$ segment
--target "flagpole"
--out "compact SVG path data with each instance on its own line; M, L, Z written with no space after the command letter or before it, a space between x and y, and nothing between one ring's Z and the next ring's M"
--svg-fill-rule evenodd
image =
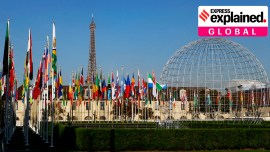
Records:
M49 93L49 80L48 82L49 76L49 64L48 66L49 60L51 64L51 57L50 59L48 55L50 54L49 49L50 51L49 45L50 47L49 42L49 38L47 34L47 45L46 43L48 51L48 53L46 50L47 56L47 70L46 68L47 72L46 70L47 77L46 75L47 78L45 83L46 85L46 89L44 86L45 91L44 94L44 98L45 114L44 112L45 116L44 129L44 136L47 136L42 139L46 138L44 139L46 139L46 144L50 143L48 141L48 113L49 113L48 109Z
M28 48L27 52L29 52L29 56L30 58L28 63L27 68L29 68L29 71L26 72L28 72L27 81L30 81L27 83L29 83L27 87L28 87L27 92L27 100L26 115L26 126L25 130L26 138L26 142L25 146L29 146L28 139L29 123L29 103L30 89L32 89L31 83L32 77L31 75L33 74L32 67L32 44L31 35L31 31L29 28L29 35L28 44Z
M40 128L40 133L39 134L43 141L44 137L43 139L43 132L44 134L43 130L44 132L43 127L44 129L43 122L43 117L44 117L43 113L44 107L43 108L44 99L45 95L44 97L44 86L43 89L41 96L42 96L42 100L40 100L40 126L39 130Z
M53 66L52 68L52 96L51 100L52 98L51 105L51 146L50 146L51 148L54 147L53 144L53 137L54 121L54 103L55 91L54 76L54 71L55 73ZM53 49L55 49L55 54L54 61L53 61L55 65L51 65L56 67L56 43L55 28L55 23L53 23L53 39L52 37L53 41L52 39L53 45ZM53 55L53 52L52 53Z
M110 79L110 81L110 90L111 88L110 93L108 89L108 94L107 99L111 100L109 102L108 117L109 115L109 123L111 121L111 117L110 113L111 109L110 108L112 100L112 84ZM110 74L109 73L109 78L110 78ZM111 74L112 76L112 73ZM108 86L109 86L109 85L108 84Z
M51 101L52 99L51 104L51 146L49 147L53 147L53 131L54 123L53 125L54 121L54 96L55 92L54 83L54 74L52 77L52 96ZM52 73L54 73L54 69L52 67Z
M41 105L40 107L41 101L39 97L38 102L39 100L37 107L38 105L38 109L37 116L38 114L37 127L37 133L40 134L41 133L40 128L41 127L40 124L40 117L41 119L40 115Z
M133 104L134 98L135 94L134 96L135 92L134 94L132 92L133 97L132 98L131 104L132 114L132 119L131 119L133 123L133 114L134 116L133 112L134 114ZM134 90L135 84L134 84L132 89L134 89L131 91L136 92ZM131 71L133 71L133 75L134 77L134 70ZM132 78L133 81L133 77ZM133 82L132 81L132 83L133 83ZM127 109L126 110L127 112Z
M107 100L110 100L109 102L108 109L108 116L109 118L108 119L110 123L110 110L111 99L109 99L109 97L112 98L112 96L110 94L111 92L109 92L109 88L107 88L108 91L107 96ZM110 78L110 74L108 72L108 74ZM112 85L111 87L111 91L112 91ZM110 83L111 86L111 82L107 82ZM111 80L110 79L110 81L111 81ZM108 85L109 87L109 84Z
M46 139L46 143L50 143L48 141L48 112L49 114L48 107L49 95L48 80L46 83L46 91L45 92L46 96L44 100L45 108L45 123L46 127L43 128L47 130L45 130Z
M125 85L124 78L124 67L122 64L122 74L123 82L123 86L122 99L122 103L119 105L121 105L120 118L121 121L121 115L123 115L123 111L124 105L125 104L124 101L124 91L125 93L124 86Z
M10 125L8 118L9 112L8 112L9 110L8 105L10 104L9 99L9 95L8 97L9 91L9 64L8 62L10 50L10 43L9 36L10 38L9 31L9 21L8 19L7 28L7 32L8 32L6 36L5 45L4 59L3 64L6 63L5 60L6 56L7 57L6 74L6 91L5 108L5 134L6 144L8 144L9 136L10 136L9 133L9 123ZM3 65L3 72L4 74L5 65Z
M5 110L6 116L5 114L6 118L5 129L6 140L6 144L9 144L8 139L9 141L9 136L10 136L8 131L9 129L9 127L10 123L8 119L9 111L8 107L10 103L9 100L9 95L8 97L9 91L9 69L6 76L6 102L5 106L6 112Z

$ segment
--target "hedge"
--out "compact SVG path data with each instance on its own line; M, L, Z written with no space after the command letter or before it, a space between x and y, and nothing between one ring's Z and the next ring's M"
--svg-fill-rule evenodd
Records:
M201 150L234 149L243 149L247 148L256 149L270 149L270 128L255 128L247 129L249 128L223 129L153 129L98 129L80 128L68 126L58 125L56 129L55 137L57 140L56 146L61 149L91 151L119 151L130 150L134 151L139 150Z

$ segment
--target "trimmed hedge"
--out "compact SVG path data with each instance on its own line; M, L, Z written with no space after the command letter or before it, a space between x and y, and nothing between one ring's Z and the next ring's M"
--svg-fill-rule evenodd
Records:
M270 128L264 128L260 129L256 128L250 129L246 128L228 129L164 129L95 129L79 128L68 126L58 125L56 130L59 133L55 133L57 140L56 147L63 149L70 149L92 151L102 151L107 150L112 151L135 150L203 150L226 149L242 149L246 148L259 149L257 148L266 149L270 149Z
M250 124L240 123L224 122L225 123L221 122L217 123L218 122L182 122L181 124L189 128L211 128L211 129L234 128L234 129L237 128L270 128L270 125L268 124Z

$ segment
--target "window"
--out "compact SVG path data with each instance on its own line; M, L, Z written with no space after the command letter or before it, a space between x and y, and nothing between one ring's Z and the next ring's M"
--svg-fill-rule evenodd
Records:
M91 110L90 102L86 102L86 110Z
M145 102L142 102L141 105L141 107L145 107Z
M76 102L73 102L72 105L72 110L76 110Z
M103 102L99 102L101 103L100 106L100 110L104 110L105 109L104 105L104 101L101 101Z
M18 102L14 102L16 103L16 110L18 110Z
M155 103L155 110L159 110L159 105L157 100Z
M185 105L182 101L181 104L181 110L185 110Z
M170 101L169 102L169 108L167 109L172 110L173 103Z

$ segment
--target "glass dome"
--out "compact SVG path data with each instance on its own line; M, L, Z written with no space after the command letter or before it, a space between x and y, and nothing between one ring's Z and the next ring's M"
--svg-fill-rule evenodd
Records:
M190 43L179 50L168 60L163 70L160 78L162 83L166 84L172 87L204 87L219 90L224 92L225 88L229 88L234 87L241 85L243 86L243 89L248 89L252 86L261 87L265 87L266 84L268 84L268 77L262 65L258 59L248 50L239 44L227 39L221 38L205 38Z
M160 83L167 84L168 88L167 91L174 95L176 101L187 101L191 111L196 112L206 112L213 113L217 112L224 113L235 113L235 115L244 116L254 116L261 115L260 111L260 107L264 107L269 106L269 82L267 74L259 60L248 50L239 44L223 38L205 38L190 43L178 50L167 62L164 67L160 77ZM182 100L183 92L187 100ZM268 112L264 112L265 116Z

